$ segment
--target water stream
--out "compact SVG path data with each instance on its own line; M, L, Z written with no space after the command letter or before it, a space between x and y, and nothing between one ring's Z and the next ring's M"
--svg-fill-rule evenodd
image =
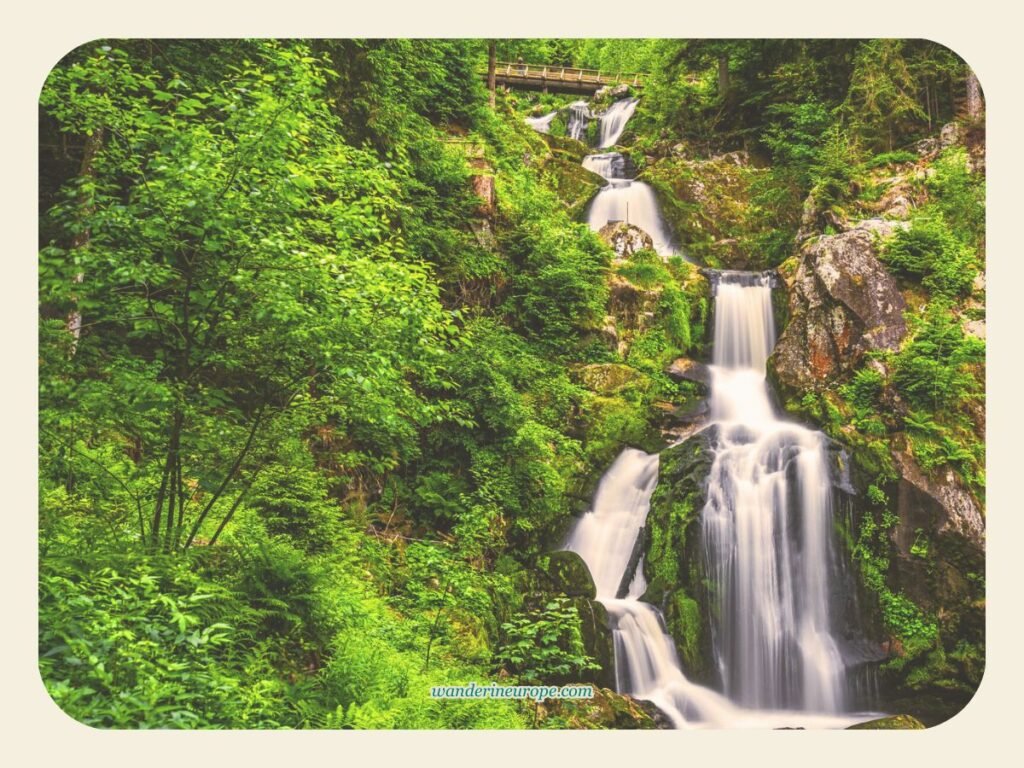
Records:
M769 277L752 273L720 273L715 293L714 363L711 367L711 406L714 452L701 519L704 571L713 587L712 647L721 682L721 694L687 680L659 609L641 599L647 586L635 553L658 478L659 456L626 448L601 479L591 510L578 521L565 544L586 562L595 580L596 596L608 610L614 642L617 690L654 702L676 727L796 727L839 728L878 714L851 712L846 670L834 632L829 595L836 591L837 561L831 515L831 480L824 437L819 433L777 418L765 379L765 363L774 343Z
M639 548L652 494L658 482L659 456L625 448L600 481L591 510L577 522L565 545L580 555L594 576L597 598L607 608L614 642L616 690L653 702L675 727L795 727L838 728L879 715L853 711L848 671L837 636L833 595L842 595L841 572L833 528L832 487L825 436L779 417L772 403L766 377L766 362L776 342L769 275L720 271L714 281L714 326L710 400L713 456L700 523L704 573L711 585L711 644L721 692L688 681L659 608L642 600L646 588ZM595 231L611 221L628 221L651 235L657 252L665 257L677 252L651 187L628 177L632 166L620 152L587 155L582 165L609 181L589 205L588 223ZM636 106L636 99L624 99L601 116L600 147L614 146ZM581 108L571 112L570 126L583 136L590 114Z

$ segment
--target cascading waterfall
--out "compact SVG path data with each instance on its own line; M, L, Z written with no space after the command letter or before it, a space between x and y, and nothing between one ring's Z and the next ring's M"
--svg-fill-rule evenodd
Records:
M608 148L614 146L621 136L629 119L634 112L639 100L635 98L627 98L615 102L599 117L599 137L598 148Z
M823 435L777 418L771 403L764 367L775 341L769 276L749 273L719 273L715 294L715 321L711 392L715 448L701 521L706 573L714 597L712 644L725 695L687 680L659 609L641 599L646 588L640 552L641 535L658 477L659 457L627 447L602 478L590 511L577 522L565 546L581 555L594 577L597 598L606 607L613 636L616 690L653 702L676 727L792 727L841 728L879 714L848 712L846 669L832 626L830 596L838 566L832 533L831 482Z
M662 216L654 190L648 184L628 178L628 171L633 167L621 153L613 152L589 155L583 159L583 166L605 178L608 184L600 190L591 202L587 211L588 226L594 231L598 231L611 222L626 222L639 228L651 236L654 250L661 256L666 257L679 253L672 234ZM636 107L637 99L625 99L614 103L600 119L602 147L612 146L618 139Z
M834 542L830 472L824 435L778 418L766 382L766 362L775 342L770 277L757 273L719 272L715 281L713 360L711 371L711 416L714 453L700 522L705 573L712 597L711 642L723 693L687 681L660 610L640 599L646 589L640 553L641 535L658 477L659 457L632 448L624 450L601 480L590 511L577 522L565 546L581 555L594 577L597 599L606 606L613 635L617 690L655 703L676 727L843 727L878 713L851 713L847 670L834 627L832 599L841 569ZM612 221L625 221L647 232L662 257L677 253L651 187L628 177L633 169L621 153L609 152L584 157L583 166L609 181L589 205L588 224L595 231ZM636 107L636 98L617 101L600 119L600 148L614 146ZM582 140L591 115L584 101L570 105L569 135Z
M707 576L715 586L716 603L712 625L714 651L726 696L743 706L761 709L796 709L830 713L842 712L847 703L844 662L833 632L829 601L833 574L838 570L832 530L831 485L824 435L777 418L770 400L764 367L775 342L769 277L744 273L720 273L715 294L715 321L711 391L711 415L717 427L717 441L701 520Z

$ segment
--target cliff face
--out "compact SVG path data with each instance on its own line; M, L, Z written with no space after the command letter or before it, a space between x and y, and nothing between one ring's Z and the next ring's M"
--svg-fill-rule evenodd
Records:
M797 256L783 264L780 269L788 298L789 321L779 339L770 363L775 378L785 392L790 393L818 390L833 383L856 368L869 350L896 350L907 332L903 315L906 305L894 278L877 258L879 237L890 234L899 227L899 223L880 220L868 220L841 234L823 236L807 243Z

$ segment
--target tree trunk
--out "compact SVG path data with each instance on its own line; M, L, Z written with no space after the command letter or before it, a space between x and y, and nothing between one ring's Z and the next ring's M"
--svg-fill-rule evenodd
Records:
M978 122L983 119L984 105L982 93L980 84L973 70L968 69L966 81L967 101L967 111L969 120L973 122Z
M101 127L86 137L80 169L79 176L91 180L95 179L95 170L94 163L97 155L102 147L104 130ZM66 327L73 337L71 349L73 353L81 334L82 317L80 312L76 306L69 312L66 322ZM88 245L92 233L87 226L73 236L71 244L72 251L82 248ZM79 195L80 214L83 219L87 219L93 212L93 206L89 196L89 192L85 191ZM84 280L84 273L78 272L74 278L74 283L81 284ZM73 293L71 299L77 302L77 298Z
M489 95L489 104L492 110L495 108L496 98L496 40L488 40L488 61L487 84Z
M729 58L727 53L721 53L718 57L718 90L720 98L724 100L727 96L730 88L729 65Z

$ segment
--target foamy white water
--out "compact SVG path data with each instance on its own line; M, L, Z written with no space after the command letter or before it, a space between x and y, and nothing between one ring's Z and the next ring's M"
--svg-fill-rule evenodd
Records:
M764 367L775 341L770 285L767 276L722 273L715 293L715 329L711 389L711 414L719 429L702 522L706 569L717 594L717 620L713 622L713 645L726 696L743 706L762 709L790 709L839 714L847 700L845 666L832 630L828 590L837 565L833 542L831 488L824 435L778 418L771 404Z
M611 221L626 222L640 228L652 238L654 250L663 257L671 256L677 253L670 230L661 215L656 196L653 189L647 183L626 179L611 179L609 185L600 190L591 202L587 214L588 225L594 231L598 231Z
M633 114L639 101L635 98L627 98L615 102L599 117L599 126L600 130L598 148L608 148L614 146L622 135L628 121Z

